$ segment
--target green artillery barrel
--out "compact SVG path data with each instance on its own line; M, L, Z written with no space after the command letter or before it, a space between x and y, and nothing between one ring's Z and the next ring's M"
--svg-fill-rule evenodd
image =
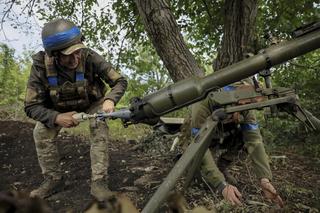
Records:
M209 92L222 87L236 82L253 75L260 71L282 63L301 55L317 49L320 47L320 28L314 31L292 40L275 45L268 48L256 55L220 70L202 78L198 77L194 77L180 81L147 96L140 100L138 106L134 105L138 103L131 103L131 110L133 114L132 119L138 121L144 119L159 117L167 113L189 105L205 98Z

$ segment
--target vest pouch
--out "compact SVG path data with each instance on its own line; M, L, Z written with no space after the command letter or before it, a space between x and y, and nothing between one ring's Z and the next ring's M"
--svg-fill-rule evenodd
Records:
M94 85L94 86L89 87L89 89L88 93L91 98L96 101L101 99L102 98L103 98L105 93L102 93L99 87Z
M55 94L55 97L51 97L57 109L65 111L66 110L84 109L88 107L89 107L90 104L87 91L87 82L86 80L78 82L72 83L68 81L63 84L63 85L59 86L55 93L52 93L52 95Z
M67 101L71 100L80 99L80 96L77 90L77 85L74 83L72 83L68 81L66 82L60 86L60 90L58 94L58 101Z
M79 81L75 83L74 84L76 85L77 91L81 98L86 99L88 98L88 82L85 78L83 81Z

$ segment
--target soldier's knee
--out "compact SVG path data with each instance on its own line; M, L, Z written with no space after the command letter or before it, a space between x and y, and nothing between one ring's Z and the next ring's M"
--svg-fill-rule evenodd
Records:
M108 142L108 136L104 134L97 134L93 136L91 136L91 141L90 139L92 147L103 147L107 146Z
M264 145L262 141L263 140L251 140L253 141L248 141L245 145L246 148L249 155L253 153L255 150L259 150L264 149Z
M103 140L107 140L108 136L108 126L105 121L93 121L91 122L90 123L90 136L95 140L99 140L99 139Z

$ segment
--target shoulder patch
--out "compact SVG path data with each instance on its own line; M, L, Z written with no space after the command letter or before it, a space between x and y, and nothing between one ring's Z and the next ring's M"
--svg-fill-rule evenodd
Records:
M25 99L25 100L27 103L31 103L35 101L36 101L38 95L37 91L33 88L27 88Z

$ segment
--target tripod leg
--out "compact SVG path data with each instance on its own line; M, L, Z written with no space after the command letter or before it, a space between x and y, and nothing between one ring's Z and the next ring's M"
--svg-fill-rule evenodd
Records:
M190 165L187 171L186 178L184 185L185 190L190 184L196 172L200 167L201 166L202 160L205 154L212 142L216 132L215 131L218 123L216 123L214 129L209 132L208 133L209 129L204 126L200 129L199 133L195 138L193 143L203 143L204 145L200 148L199 148L198 152L195 156Z
M196 156L201 155L200 160L208 148L214 135L214 131L216 128L220 120L218 116L213 116L209 116L200 131L195 142L190 144L184 153L171 171L148 202L145 207L142 211L142 213L153 213L157 211L160 206L165 200L169 194L169 193L174 187L177 181L182 175L190 165L193 160ZM194 165L194 171L196 168ZM198 162L198 160L195 161Z

